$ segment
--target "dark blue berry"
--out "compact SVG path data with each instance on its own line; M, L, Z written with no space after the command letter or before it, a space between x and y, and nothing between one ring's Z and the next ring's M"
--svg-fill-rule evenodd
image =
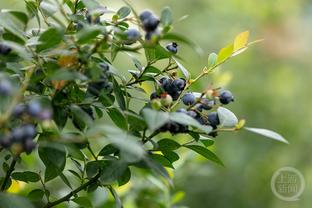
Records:
M36 143L32 140L30 139L28 139L24 142L23 147L23 148L26 153L26 154L30 154L36 147Z
M226 90L225 90L221 92L219 96L219 99L222 104L229 104L229 103L234 101L234 97L230 91Z
M3 55L8 55L11 51L12 50L11 47L8 46L2 43L0 43L0 54Z
M217 112L212 112L208 114L208 121L211 126L215 127L220 124L219 118Z
M99 63L99 65L105 74L106 73L109 71L109 65L107 64L108 63L103 62Z
M145 36L145 40L149 41L156 42L159 40L160 36L159 31L157 30L155 31L148 31Z
M2 146L2 147L7 149L8 148L12 145L12 140L8 137L1 137L0 140L0 146Z
M19 117L24 114L26 110L26 106L23 104L18 104L18 106L17 104L13 110L12 115L15 117Z
M141 36L140 32L136 29L129 29L125 31L125 34L127 38L126 44L130 44L134 43L138 40L139 40Z
M92 108L89 106L85 106L81 107L82 110L87 113L90 117L91 118L94 120L95 119Z
M0 95L4 95L6 96L11 94L13 90L13 87L10 81L6 79L1 79L0 82Z
M35 126L31 124L27 124L21 127L22 131L23 129L24 137L29 139L33 139L36 135L37 134Z
M21 127L15 127L12 131L11 136L13 141L16 142L20 142L26 138L25 135L24 129Z
M37 101L33 101L31 102L27 105L27 109L26 110L29 115L34 117L38 117L40 114L42 110L42 108L41 104Z
M142 21L144 30L147 32L155 31L157 28L160 22L158 18L153 15L150 16Z
M182 98L183 103L186 105L191 105L195 104L196 100L196 98L194 94L190 93L186 93Z
M200 102L201 102L201 108L207 110L211 110L213 107L215 103L214 104L214 100L209 100L205 98L202 98Z
M189 111L187 111L187 115L188 115L193 118L194 118L198 117L198 113L194 112L196 111L191 110Z
M139 17L142 22L146 19L153 15L153 13L151 11L147 10L143 11L139 16Z
M181 108L179 109L175 112L185 113L186 115L187 111L185 108Z
M184 79L180 78L176 79L172 82L173 88L174 86L177 90L181 91L179 90L184 90L184 89L186 85L186 81Z
M167 50L175 54L178 52L178 47L177 43L173 42L173 43L168 44L166 47Z

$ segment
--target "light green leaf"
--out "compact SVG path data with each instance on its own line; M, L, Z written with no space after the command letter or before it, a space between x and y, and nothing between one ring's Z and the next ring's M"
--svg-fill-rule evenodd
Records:
M8 13L6 13L0 12L0 26L1 26L7 30L11 33L18 37L21 41L25 42L26 40L26 38L22 29L22 24L12 15ZM20 24L19 24L15 21L13 20L17 20Z
M85 27L77 33L77 43L82 44L88 43L89 42L94 41L97 36L102 33L102 30L105 29L101 27L96 25L91 25L93 26L87 26Z
M284 143L289 144L289 143L284 137L277 133L273 131L267 129L257 128L245 127L245 129L251 132L267 137Z
M152 159L158 162L165 167L174 168L171 163L171 161L167 159L167 158L162 155L158 154L153 154L149 155Z
M50 27L40 35L38 42L41 44L37 45L37 52L38 52L55 47L56 46L62 41L63 37L63 32L56 28Z
M42 2L41 0L40 7L46 16L51 16L58 11L58 5L56 3L49 0L43 0Z
M131 13L131 9L129 7L125 6L121 7L117 12L117 13L120 19L122 19L126 17Z
M217 110L218 115L220 122L220 126L222 127L226 127L231 128L236 126L238 122L238 120L234 113L227 109L223 107L219 107Z
M218 55L215 53L211 53L210 55L209 53L208 60L208 66L207 64L208 69L215 65L217 63Z
M176 60L178 59L173 58L176 63L178 66L178 67L181 71L187 80L188 79L190 78L190 75L187 69L178 61Z
M125 117L125 116L122 111L115 107L112 107L107 109L107 112L109 116L112 120L119 128L127 130L128 126L127 121Z
M77 197L73 199L72 200L72 201L85 208L91 208L93 207L91 202L88 197Z
M218 54L217 63L215 64L220 64L229 58L230 58L233 52L233 44L231 44L221 49Z
M161 15L160 21L164 26L168 26L171 25L173 21L171 9L168 7L166 7L162 10Z
M142 110L143 119L144 118L148 126L151 131L154 131L160 128L161 127L169 121L169 114L165 112L157 111L147 108L146 108Z

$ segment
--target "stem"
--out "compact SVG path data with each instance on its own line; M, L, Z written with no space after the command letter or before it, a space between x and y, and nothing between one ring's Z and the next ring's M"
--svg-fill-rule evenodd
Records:
M92 178L87 182L83 184L63 197L55 201L49 203L43 208L50 208L55 206L66 201L69 201L71 197L75 195L79 192L83 190L97 181L101 174L99 172L97 175Z
M4 191L11 176L11 175L15 168L15 166L17 162L18 156L14 156L11 163L9 168L8 171L7 171L4 179L0 189L2 191Z

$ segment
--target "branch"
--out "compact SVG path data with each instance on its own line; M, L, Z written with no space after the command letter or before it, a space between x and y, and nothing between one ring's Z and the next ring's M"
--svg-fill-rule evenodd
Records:
M50 202L43 208L50 208L55 206L66 201L69 201L71 197L75 195L79 192L83 190L97 181L101 174L102 173L98 173L97 175L92 178L87 182L83 184L63 197L55 201L51 202Z
M15 168L15 166L17 162L18 156L14 156L11 163L9 168L7 172L6 173L5 177L1 186L0 190L3 191L5 190L8 182L11 176L11 175Z

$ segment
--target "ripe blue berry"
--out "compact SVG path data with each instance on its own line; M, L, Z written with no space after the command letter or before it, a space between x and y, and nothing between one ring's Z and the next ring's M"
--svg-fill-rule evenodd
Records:
M99 64L99 65L103 71L105 73L109 71L109 65L107 63L103 62L102 62L100 63Z
M139 17L142 22L146 19L153 15L153 13L151 11L147 10L143 11L139 16Z
M0 43L0 55L8 55L11 51L12 50L11 47L8 46L2 43Z
M157 92L153 92L150 96L150 100L156 99L161 97L159 96L158 96Z
M37 134L35 126L31 124L27 124L21 127L23 131L24 135L25 138L29 139L33 139L36 135Z
M190 93L186 93L182 98L183 103L186 105L191 105L195 104L196 100L196 96L195 98L194 94Z
M208 114L208 121L211 126L215 127L220 124L219 118L217 112L212 112Z
M12 140L8 137L4 137L6 136L0 138L0 146L4 148L9 148L12 144Z
M175 54L178 52L178 47L177 43L173 42L169 44L166 46L166 48L167 50Z
M10 81L6 79L1 79L0 82L0 95L2 95L6 96L11 94L13 90L13 87Z
M26 154L30 154L36 147L36 143L32 140L30 139L28 139L24 142L23 147L23 148L26 153Z
M153 15L150 16L142 21L144 30L147 32L155 31L157 28L160 22L158 18Z
M16 105L12 113L13 116L16 117L20 117L24 112L25 114L26 108L27 107L23 104L19 104L17 105Z
M42 110L41 104L37 101L33 101L31 102L27 105L27 109L26 110L29 115L34 117L38 117L40 114Z
M125 34L127 38L126 44L130 44L134 43L138 40L139 40L141 36L140 32L136 29L129 29L125 31Z
M184 89L186 85L186 81L184 79L180 78L176 79L172 82L173 87L174 87L178 90L183 90Z
M229 103L234 101L234 97L230 91L226 90L225 90L221 92L219 96L219 99L222 104L229 104Z

